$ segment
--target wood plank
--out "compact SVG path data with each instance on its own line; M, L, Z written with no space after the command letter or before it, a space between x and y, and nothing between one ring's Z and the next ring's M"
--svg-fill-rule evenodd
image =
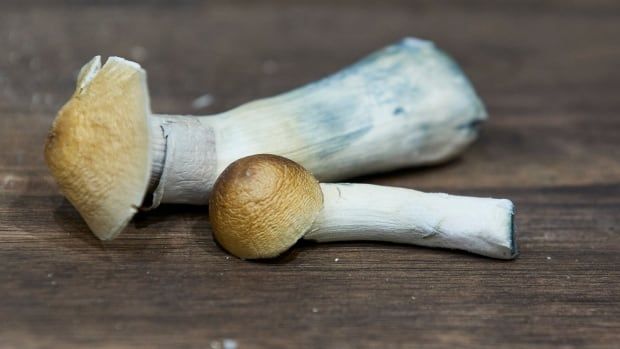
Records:
M233 339L238 348L334 347L341 348L425 348L470 347L550 348L615 347L620 340L620 104L619 4L615 1L411 1L357 2L345 0L239 2L215 1L66 1L12 0L0 3L0 8L0 119L0 348L222 348ZM44 139L55 113L73 91L75 71L93 55L119 55L138 60L147 69L154 111L213 114L247 101L276 94L330 73L407 34L431 39L457 58L486 102L491 116L480 138L461 158L442 166L406 170L354 179L373 183L480 196L508 197L516 202L521 257L514 262L502 262L456 252L377 243L300 244L279 259L263 263L244 262L228 256L212 240L205 207L164 206L154 212L139 215L119 239L104 244L94 238L71 205L59 195L41 157ZM191 101L207 92L216 98L209 108L193 109Z

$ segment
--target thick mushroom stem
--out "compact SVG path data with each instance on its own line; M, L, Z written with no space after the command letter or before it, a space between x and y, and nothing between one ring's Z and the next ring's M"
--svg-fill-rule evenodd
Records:
M468 80L452 59L428 41L408 38L372 54L359 62L331 76L278 96L249 103L224 113L206 117L155 115L151 120L154 141L151 182L154 208L161 202L199 204L206 204L216 178L231 162L248 155L262 153L282 155L303 165L321 181L330 181L405 167L437 163L456 156L476 138L479 124L486 119L485 109ZM165 147L158 146L164 141Z
M504 199L480 198L450 195L439 193L425 193L409 189L360 184L321 184L324 200L324 207L308 232L304 235L304 239L323 242L365 240L401 243L463 250L490 257L502 259L514 259L518 254L515 239L513 219L514 209L512 202Z

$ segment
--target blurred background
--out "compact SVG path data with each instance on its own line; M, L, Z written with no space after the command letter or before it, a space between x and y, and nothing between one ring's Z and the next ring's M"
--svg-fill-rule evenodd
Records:
M323 347L353 348L468 347L614 347L620 339L620 241L617 228L620 222L620 4L617 0L471 1L359 1L347 0L281 1L81 1L5 0L0 3L0 348L151 348L155 347L248 348ZM464 254L398 245L353 243L321 245L303 244L283 259L272 263L247 263L229 257L212 241L204 208L171 205L138 217L120 239L105 245L96 240L67 201L61 198L41 156L45 138L56 112L72 94L78 69L95 55L118 55L138 62L147 70L154 113L212 114L248 101L280 93L327 75L407 35L432 40L457 60L488 107L490 118L477 141L462 157L448 164L426 169L411 169L354 180L459 194L511 198L517 205L522 256L515 262L504 263Z

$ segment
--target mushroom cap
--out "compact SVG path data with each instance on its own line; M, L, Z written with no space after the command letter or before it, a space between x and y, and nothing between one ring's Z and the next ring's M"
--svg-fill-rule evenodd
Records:
M209 202L209 215L216 240L227 250L235 256L245 259L252 259L276 257L296 243L310 228L323 206L323 195L318 182L310 172L295 162L280 156L261 154L239 159L228 166L216 181Z
M79 212L95 235L103 241L116 237L134 215L141 204L146 192L150 174L149 128L148 119L150 108L145 71L136 63L117 57L110 57L103 66L98 55L82 68L78 77L76 90L71 98L58 113L49 133L45 147L45 160L61 191Z

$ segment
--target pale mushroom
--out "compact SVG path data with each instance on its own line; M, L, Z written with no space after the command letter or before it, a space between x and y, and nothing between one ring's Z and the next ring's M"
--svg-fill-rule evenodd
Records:
M46 160L61 190L81 214L92 231L101 239L112 239L119 233L140 207L153 208L162 203L206 204L216 178L232 161L255 153L271 153L285 156L302 164L322 180L334 180L411 166L433 164L455 157L476 138L479 123L486 119L485 109L466 77L454 62L430 42L409 38L376 52L357 63L324 79L278 96L249 103L224 113L206 117L155 115L151 113L145 71L136 63L112 56L103 66L97 56L82 68L75 93L57 115L45 151Z
M434 193L425 193L409 189L363 184L320 184L311 173L295 162L279 156L262 154L242 158L232 163L216 181L209 204L209 215L215 238L231 254L244 259L255 259L276 257L291 247L301 238L321 242L366 240L400 243L462 250L498 259L514 259L517 255L517 251L513 218L514 210L512 202L505 199L481 198Z

